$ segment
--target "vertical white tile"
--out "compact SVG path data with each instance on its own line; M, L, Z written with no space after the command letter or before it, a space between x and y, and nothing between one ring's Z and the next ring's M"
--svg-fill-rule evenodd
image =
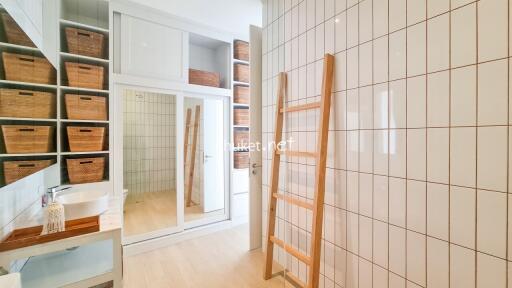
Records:
M361 172L373 173L373 146L374 148L373 139L373 131L369 130L360 130L360 138L359 159L360 163L359 168Z
M346 12L342 12L335 17L335 31L336 35L335 40L335 46L336 52L344 51L347 47L347 25Z
M382 175L387 175L388 173L388 131L384 130L375 130L374 133L374 173Z
M316 33L316 29L312 29L307 31L306 36L306 55L307 64L314 62L316 59L316 37L315 39Z
M448 241L449 237L449 189L447 185L428 183L427 186L427 235L431 236Z
M426 129L409 129L407 132L407 178L411 179L422 180L426 180L426 170L427 166L426 159L426 146L427 142L426 135Z
M349 90L347 93L347 129L350 130L359 129L359 96L358 89L353 89L355 90Z
M451 12L451 65L453 68L476 63L477 47L477 36L476 29L477 31L476 12L476 4L472 4Z
M436 239L428 237L427 240L427 287L445 288L449 288L449 246L448 242L443 241Z
M426 18L426 4L427 0L407 0L407 25L412 25L421 21L424 21Z
M315 10L315 17L316 25L317 25L323 22L325 18L325 0L315 0L316 5Z
M451 0L451 9L454 9L460 7L469 3L473 2L473 0Z
M388 33L388 0L373 0L373 37L375 38L379 37Z
M507 192L507 163L508 161L506 157L508 147L507 143L508 139L508 132L506 127L477 127L478 135L477 170L477 187L479 188Z
M340 52L335 55L335 65L337 68L334 73L334 89L335 91L339 91L347 89L347 56L345 51L341 52Z
M479 62L502 58L508 56L508 1L504 0L483 0L478 2L478 60Z
M372 222L371 218L368 218L363 216L359 216L359 256L360 256L366 259L373 259L373 231Z
M376 265L373 265L373 274L374 288L388 288L388 271Z
M397 226L405 227L406 219L406 180L398 178L389 178L389 220L390 224L399 225Z
M476 214L476 190L474 189L452 186L451 185L450 198L450 242L470 248L475 248Z
M389 270L401 276L405 277L406 265L406 231L405 229L393 226L389 226Z
M389 79L394 80L404 78L406 75L406 30L400 30L389 35ZM406 1L404 0L389 0L392 1Z
M344 286L345 284L346 275L347 255L346 251L342 249L335 246L335 283L338 285Z
M450 170L451 184L458 185L469 187L476 187L476 128L470 127L464 128L451 128L450 153Z
M371 41L366 43L359 46L359 85L364 86L369 85L373 83L373 52L372 50L373 46Z
M315 60L318 60L323 58L325 53L325 28L324 23L322 23L317 26L316 25L315 34L315 49L316 53Z
M488 287L505 288L507 287L507 264L505 260L493 257L482 253L477 253L477 288L484 288Z
M478 125L505 125L508 121L508 60L501 60L480 64L478 66Z
M389 28L390 32L392 32L405 27L406 25L406 0L389 0Z
M427 68L428 72L440 71L448 68L450 64L449 62L450 52L450 44L449 21L450 19L448 14L445 14L428 20L427 25Z
M384 82L388 80L388 36L384 36L373 41L373 83L380 83Z
M359 44L358 33L359 35L359 21L358 6L353 6L347 10L347 48L351 48Z
M426 236L411 231L407 231L407 279L412 281L424 287L426 286Z
M414 231L421 233L426 233L426 207L427 203L426 190L426 183L418 181L408 180L407 183L407 228Z
M389 288L405 288L406 286L405 279L395 274L391 273L389 273Z
M348 89L357 88L359 83L359 57L358 53L359 51L358 47L350 48L347 52L347 87Z
M350 213L347 213L347 250L351 252L356 254L359 253L359 216L356 214Z
M358 212L359 210L359 177L357 172L347 172L347 210L353 212Z
M407 128L415 128L426 127L426 116L427 111L426 106L426 77L425 75L407 79Z
M449 128L429 128L427 131L427 180L430 181L440 183L449 183Z
M359 261L358 256L348 253L347 254L347 259L346 278L347 276L346 282L346 286L349 287L358 287L359 285L358 278L359 280Z
M360 129L373 129L373 90L371 86L367 86L359 89L359 114L360 116L359 121L360 121L359 125Z
M456 126L476 126L476 105L477 101L476 96L477 85L476 80L476 66L470 66L451 70L451 125Z
M382 83L384 84L379 84L374 86L373 91L373 112L374 116L373 119L374 123L373 125L375 129L380 129L388 127L388 87L387 83Z
M359 267L359 288L372 288L373 278L372 269L372 263L362 258L360 258Z
M372 35L373 31L372 32L373 25L372 10L373 0L364 0L359 5L359 43L363 43L368 41L372 39Z
M388 266L388 224L378 221L373 221L373 262L385 268L389 267Z
M406 79L394 81L389 83L389 114L389 128L406 128L406 116L407 102L406 97L407 93L406 88Z
M359 176L359 213L364 216L371 217L373 216L373 211L372 207L373 201L373 175L364 173L360 173Z
M397 177L406 177L406 133L402 128L398 130L390 130L389 133L389 167L389 175Z
M339 13L343 11L347 8L347 0L336 0L335 3L336 14L337 13Z
M455 245L450 245L450 288L475 288L475 251Z
M503 193L480 190L477 193L478 197L477 202L477 250L502 258L506 258L506 249L507 245L506 241L507 233L507 196Z
M308 30L314 27L316 23L315 18L315 0L304 0L305 3L306 1L306 26Z
M325 53L334 54L335 52L335 26L336 26L334 17L333 19L332 17L331 19L325 22Z
M386 176L374 175L373 178L373 218L382 221L388 221L388 179Z
M335 12L335 0L325 0L325 19L330 19L334 16Z
M407 76L412 76L424 74L426 73L426 64L427 60L426 55L426 49L427 45L426 40L426 24L427 23L423 22L416 25L407 28Z

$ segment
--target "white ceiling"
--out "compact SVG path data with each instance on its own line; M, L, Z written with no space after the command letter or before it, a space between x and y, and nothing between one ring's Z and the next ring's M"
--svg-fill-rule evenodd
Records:
M262 5L261 0L131 0L135 2L175 15L195 21L222 30L233 33L236 37L248 40L248 30L249 25L261 26L262 22Z

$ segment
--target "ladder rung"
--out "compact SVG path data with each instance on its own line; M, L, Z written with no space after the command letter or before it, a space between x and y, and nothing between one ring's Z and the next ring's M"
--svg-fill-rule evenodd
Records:
M286 150L284 151L277 151L278 154L283 154L287 156L296 157L303 157L316 158L318 153L312 152L294 151Z
M282 108L280 110L281 113L288 112L294 112L307 110L320 108L320 102L314 102L312 103L305 104L293 106Z
M279 239L274 236L271 236L270 239L273 243L284 249L287 252L294 256L302 262L306 264L306 265L310 265L310 257L302 253L290 246L285 244L284 241L283 241Z
M283 200L289 203L306 209L313 210L314 207L313 204L300 200L297 199L289 196L276 193L272 194L275 198Z

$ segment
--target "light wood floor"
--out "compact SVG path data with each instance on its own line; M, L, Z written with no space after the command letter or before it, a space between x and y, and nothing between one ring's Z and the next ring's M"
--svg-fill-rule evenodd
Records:
M163 287L174 288L275 288L292 287L279 276L267 281L262 279L263 271L264 255L260 250L248 252L249 230L247 224L232 229L219 232L146 253L124 258L124 288L159 288Z
M124 209L124 235L129 236L141 234L166 228L174 227L177 225L176 200L176 193L172 191L166 191L162 192L143 193L143 198L139 198L128 196ZM185 207L185 222L216 216L224 214L224 209L203 214L201 206Z

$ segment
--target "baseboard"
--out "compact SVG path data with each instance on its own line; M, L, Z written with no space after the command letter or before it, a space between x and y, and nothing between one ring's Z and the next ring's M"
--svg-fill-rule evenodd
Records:
M151 239L144 241L123 246L123 250L124 256L130 256L148 252L161 248L169 246L177 243L195 238L207 235L220 231L229 229L234 227L238 225L237 221L228 220L224 221L199 227L183 231L179 233L173 234Z

